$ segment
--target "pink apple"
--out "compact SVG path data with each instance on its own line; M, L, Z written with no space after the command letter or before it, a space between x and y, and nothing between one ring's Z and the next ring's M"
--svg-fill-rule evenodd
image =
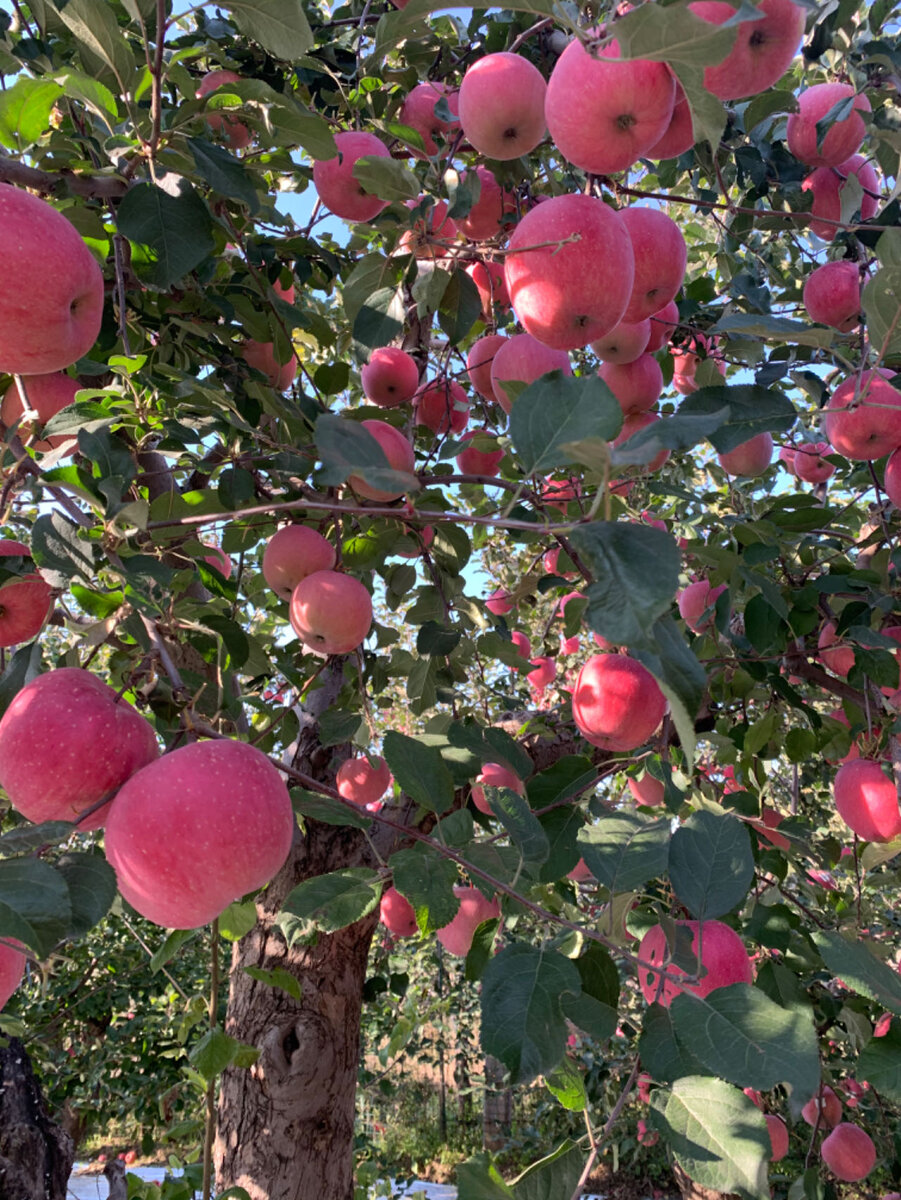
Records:
M0 1012L18 988L24 976L26 957L22 952L9 943L14 940L2 935L0 942ZM16 946L22 944L16 941Z
M229 556L216 544L204 543L205 548L211 552L204 556L204 561L209 565L216 569L226 579L230 578L232 570L232 562Z
M248 338L240 348L240 352L249 366L262 373L271 387L281 392L285 391L292 385L298 370L297 358L293 351L286 363L280 363L276 357L274 343L262 343Z
M461 433L468 424L470 405L469 398L459 383L449 378L431 380L421 385L414 397L414 412L415 424L427 427L436 434Z
M568 376L572 373L569 356L565 350L553 349L526 332L502 339L500 344L495 347L491 370L491 384L494 395L505 412L511 412L513 401L504 384L510 381L530 384L546 373L557 370Z
M39 573L31 572L25 575L15 577L0 585L0 647L8 647L30 641L40 632L53 609L53 593L50 587ZM31 552L25 544L11 540L0 540L0 557L29 557Z
M720 100L733 100L756 95L772 87L785 73L797 52L804 32L805 16L803 8L789 0L762 0L758 7L764 18L740 22L733 48L720 63L706 68L704 74L704 86ZM735 8L724 0L695 0L687 6L693 14L711 23L719 25L735 17Z
M484 813L491 815L491 809L484 792L484 785L496 788L508 788L520 796L524 795L525 786L522 780L512 771L500 764L494 763L485 763L471 790L471 798L475 807Z
M481 241L495 237L502 232L502 223L506 215L515 212L515 198L511 193L502 189L495 176L488 168L478 165L473 169L480 182L480 192L479 197L466 217L458 219L457 223L460 230L467 239L474 241ZM469 171L463 180L468 178Z
M816 484L824 482L830 478L835 472L835 466L827 461L823 456L834 454L833 449L827 442L804 443L796 449L794 460L795 472L799 479Z
M661 417L657 413L633 411L625 415L621 431L611 444L615 446L620 446L642 430L660 421ZM658 471L670 457L669 449L663 449L652 459L641 468L644 472L651 473Z
M510 52L499 52L486 55L468 67L462 81L459 102L460 123L465 137L478 152L490 158L502 161L515 159L532 151L546 137L545 100L547 85L539 70L525 57Z
M598 375L612 391L625 415L650 410L662 394L664 384L662 371L655 357L649 354L642 354L636 361L625 363L604 362L598 371Z
M646 771L640 778L628 778L628 787L637 804L651 807L663 804L665 788L664 784Z
M675 331L680 319L679 309L675 301L671 301L649 317L650 335L646 349L647 353L655 353L663 347Z
M133 1149L129 1149L124 1156L124 1162L128 1165L134 1164L137 1160L137 1152Z
M399 240L397 249L400 254L411 254L418 259L431 260L446 257L452 248L458 232L455 221L448 216L448 204L443 200L438 200L427 207L425 214L416 217L410 230L406 231ZM409 210L419 209L426 197L421 195L417 200L409 200L404 203Z
M655 1000L667 1009L676 995L685 990L703 998L715 989L737 983L751 983L753 978L751 961L739 936L728 926L719 921L711 920L700 923L695 920L680 920L675 923L692 933L691 948L706 973L695 985L678 982L688 973L671 963L662 972L643 967L638 967L640 988L648 1004ZM639 946L638 958L660 967L670 955L663 926L658 925L650 928L645 934ZM658 984L661 973L665 981L658 997Z
M504 459L504 449L485 450L472 446L461 451L456 457L457 469L463 474L479 475L492 477L498 474L500 462ZM490 439L492 445L496 446L497 442L489 429L469 430L461 436L461 440L468 441L477 437L483 440Z
M115 872L122 897L144 917L166 928L192 928L209 923L235 900L269 882L284 863L290 850L296 825L288 790L280 774L259 749L245 743L225 739L191 743L169 752L132 776L116 795L107 820L104 851Z
M331 570L336 565L336 552L334 546L315 530L303 525L293 524L281 528L267 541L262 558L262 573L267 584L282 600L290 601L295 586L308 575L320 570Z
M862 113L869 113L872 107L865 94L855 95L855 88L849 84L835 82L814 85L801 93L798 99L799 111L790 115L787 124L786 139L789 152L803 163L816 167L838 166L860 150L866 132ZM853 107L846 117L833 123L818 148L817 125L838 103L853 97Z
M380 921L394 936L403 938L415 936L418 931L415 913L411 904L394 886L389 886L383 894L380 905Z
M511 640L519 655L524 659L528 660L531 655L531 644L528 637L520 631L513 631L511 634Z
M884 476L884 488L889 499L896 508L901 508L901 453L897 450L891 454L886 464Z
M718 461L725 472L731 476L755 477L764 473L771 464L773 452L773 441L770 433L765 432L755 436L731 450L718 456Z
M347 654L356 649L368 634L372 621L372 602L370 594L363 584L353 577L331 570L321 570L308 575L297 584L291 596L289 618L294 631L302 642L317 653L323 655Z
M851 174L855 174L863 190L860 206L861 220L866 221L875 216L879 203L879 178L874 167L860 155L855 155L836 167L818 168L803 181L802 190L812 192L813 200L809 225L810 231L824 241L832 241L839 231L842 218L842 192Z
M422 135L426 156L433 157L439 152L434 138L440 137L447 141L458 126L459 90L438 81L426 81L413 87L407 95L399 114L400 121ZM435 107L442 99L446 100L453 119L449 122L435 115Z
M841 1122L823 1141L820 1150L822 1161L837 1179L846 1182L856 1182L864 1179L870 1174L876 1163L877 1155L875 1146L869 1135L861 1128L850 1123Z
M526 679L535 691L540 692L553 683L556 677L556 662L552 657L542 656L530 660L533 670L527 673Z
M575 722L582 735L593 745L615 752L632 750L649 740L659 727L666 709L666 701L652 675L636 660L620 654L599 654L589 659L580 670L572 696L572 709Z
M726 583L713 587L707 579L699 579L686 586L678 595L678 606L681 617L694 632L699 634L710 630L715 622L713 612L718 596L726 590ZM705 619L704 615L709 609L709 614Z
M887 776L878 762L870 759L859 758L843 764L836 773L833 786L834 798L838 814L848 827L862 840L870 842L888 842L901 835L901 813L894 781Z
M313 182L322 204L339 218L356 223L370 221L390 203L366 191L354 176L354 167L359 159L370 156L390 158L390 153L386 145L372 133L349 131L336 134L334 138L338 153L336 157L325 160L316 160L313 165Z
M801 1111L802 1118L810 1126L817 1124L817 1113L821 1113L819 1124L820 1129L833 1128L841 1122L843 1114L843 1109L841 1101L831 1087L823 1086L821 1095L815 1096L804 1105Z
M559 561L561 551L561 547L555 547L545 553L542 560L544 569L548 574L559 575L566 579L573 579L578 577L578 571L562 568Z
M489 260L472 263L464 269L476 286L482 306L482 315L485 322L491 324L494 319L494 306L497 305L501 311L506 312L510 310L510 299L507 291L503 266L499 263Z
M500 616L506 615L514 609L515 605L508 591L503 588L498 588L493 591L485 602L486 606L493 615Z
M455 957L465 957L469 952L476 929L481 923L500 917L500 905L497 898L490 901L475 887L455 886L453 890L460 903L457 913L450 923L437 931L437 938L447 952Z
M21 423L17 429L18 436L37 453L43 453L69 443L74 445L73 435L63 436L56 435L45 439L35 438L36 431L64 408L73 403L77 392L82 386L78 381L60 371L47 374L23 377L28 403L37 416ZM25 410L17 384L13 380L3 394L0 406L0 420L8 428L20 419Z
M774 1114L767 1114L765 1118L770 1141L771 1149L770 1161L777 1162L787 1155L789 1147L789 1133L786 1125L782 1118Z
M836 633L836 622L827 620L822 627L818 636L818 656L825 666L835 674L846 677L854 665L854 650L843 642L839 643Z
M827 262L814 270L805 282L803 293L803 302L811 321L833 326L843 332L847 332L859 325L861 309L861 286L860 269L856 263L849 261Z
M860 375L851 375L834 391L827 404L824 422L824 432L837 453L855 461L871 461L890 454L901 445L901 394L886 377L889 373L880 369L863 371Z
M491 377L495 354L509 339L499 334L487 334L476 340L470 348L467 357L467 371L471 385L482 398L490 402L499 402L498 397L494 390Z
M0 257L7 285L0 292L0 371L29 376L61 371L89 352L100 330L104 301L103 277L97 262L73 224L44 200L10 184L0 184ZM23 290L23 281L30 281L30 286Z
M792 446L783 446L780 450L778 460L792 477L797 477L797 472L795 466L796 447Z
M397 347L382 347L373 350L368 364L361 369L361 382L363 393L370 402L380 407L390 408L397 407L411 400L419 385L419 369L415 360L403 350Z
M668 126L662 137L645 152L643 156L655 160L663 160L677 157L693 147L695 143L691 113L686 96L680 82L676 79L676 85L673 112Z
M388 466L397 471L412 475L415 470L415 452L408 438L400 431L386 422L373 419L368 419L360 423L379 444L387 460ZM364 498L379 502L393 501L403 495L403 490L388 490L380 489L368 483L358 475L351 475L347 481L357 494Z
M237 150L246 148L252 140L253 135L249 127L232 114L211 109L204 112L205 120L211 131L221 136L230 148ZM195 92L195 97L200 99L227 85L241 82L241 76L232 70L219 69L208 73L201 81Z
M632 206L621 210L619 214L631 241L635 268L632 292L623 319L628 322L636 322L648 318L673 301L683 283L687 261L687 246L678 224L658 209Z
M0 721L0 781L13 807L28 820L37 823L54 820L77 822L80 814L120 787L130 776L156 759L159 751L153 728L128 702L96 676L81 668L59 668L36 677L16 695ZM100 829L110 809L107 803L79 825L82 830Z
M562 480L554 480L549 478L545 482L539 494L539 502L548 507L552 507L565 514L569 503L578 499L581 494L580 482L576 479Z
M392 785L392 777L387 764L381 757L363 755L346 759L338 769L336 776L336 789L343 798L363 807L378 801Z
M623 319L633 289L634 261L631 242L620 215L595 196L581 195L559 195L531 209L519 222L509 242L505 266L506 283L516 315L528 333L545 344L561 351L583 347L603 336Z
M603 337L591 343L590 349L605 363L618 364L626 364L633 363L643 355L650 339L651 332L649 319L645 319L636 323L621 322Z
M555 66L548 84L545 113L551 139L564 159L590 173L605 175L627 170L665 135L672 119L675 96L675 79L665 64L643 60L618 61L620 54L618 43L614 40L592 54L577 38L565 48Z

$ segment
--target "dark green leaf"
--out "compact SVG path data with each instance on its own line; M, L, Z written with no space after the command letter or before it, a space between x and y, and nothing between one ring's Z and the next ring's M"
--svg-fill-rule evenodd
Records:
M72 912L68 885L62 874L43 860L30 857L0 860L0 935L18 938L42 957L46 957L67 933L72 924Z
M811 936L827 967L849 987L897 1015L901 1015L901 978L896 971L875 957L863 941L850 941L834 931L816 930Z
M791 401L777 391L753 385L703 387L681 401L679 415L693 415L719 413L724 406L729 407L729 417L709 438L718 453L728 452L761 432L783 433L793 426L797 414Z
M324 483L332 485L343 483L353 473L370 485L384 491L416 491L419 485L414 475L391 468L381 446L362 424L327 412L319 417L315 426L316 445L323 464L321 476Z
M243 967L244 972L255 980L273 988L277 988L286 993L299 1003L303 997L299 981L288 971L283 968L276 968L269 970L257 967Z
M70 579L77 578L89 585L93 583L95 574L93 546L87 539L79 536L79 526L61 513L55 511L38 517L32 529L31 546L32 555L43 576L52 587L65 588Z
M578 377L568 377L556 370L528 385L512 406L509 421L510 435L524 471L528 474L546 472L552 468L579 462L569 448L591 439L607 442L617 435L622 425L622 409L606 384L594 374Z
M230 12L241 31L258 42L266 50L276 58L290 62L305 55L313 46L314 40L301 0L223 0L222 6Z
M701 810L692 814L674 833L669 847L669 874L676 895L694 917L703 920L724 915L745 899L754 875L755 865L746 824L729 814Z
M695 415L680 415L664 418L641 430L611 452L611 461L615 466L651 463L662 450L675 451L687 450L711 435L729 418L729 408L723 407L720 411Z
M259 198L251 176L241 161L225 149L200 138L188 138L187 143L191 151L199 175L212 189L227 197L233 198L246 205L252 214L259 209Z
M641 889L649 880L660 877L666 871L669 837L669 820L647 818L636 813L623 812L604 816L593 825L582 829L577 838L582 857L592 874L613 894Z
M674 619L667 614L655 622L646 641L631 647L632 655L653 674L669 702L671 716L686 756L692 759L695 745L694 722L706 695L707 683L706 674Z
M68 888L71 914L69 936L81 937L101 921L110 908L117 894L117 885L115 873L101 853L72 853L61 858L56 865Z
M293 889L286 898L276 922L285 932L290 946L301 935L304 928L311 933L314 929L331 933L357 922L374 910L381 899L381 885L378 873L364 868L348 868L305 880Z
M400 161L387 157L374 155L360 157L355 163L353 169L353 176L366 192L386 201L416 199L420 195L421 187L419 180L409 168Z
M585 1155L579 1146L567 1140L551 1153L528 1167L513 1183L513 1194L516 1200L569 1200L578 1185L585 1162ZM578 1111L588 1102L574 1103L576 1087L573 1075L579 1074L573 1064L568 1064L567 1079L562 1083L572 1100L565 1107ZM563 1103L559 1086L561 1076L555 1072L554 1080L556 1087L548 1080L548 1086Z
M835 338L835 332L831 329L819 327L781 317L753 314L733 313L723 317L711 328L710 332L738 338L756 338L775 341L781 345L787 343L821 348L830 346ZM765 393L769 389L757 389Z
M220 1029L208 1030L192 1048L188 1056L192 1065L205 1080L211 1082L229 1066L251 1066L259 1056L259 1050L227 1035Z
M4 713L19 691L41 672L42 662L41 643L37 640L18 649L8 663L0 679L0 717Z
M639 1045L639 1051L642 1064L655 1080L666 1083L688 1076L702 1074L704 1069L701 1063L680 1044L674 1028L672 1014L668 1008L653 1002L645 1011Z
M292 801L294 811L300 815L331 825L352 827L360 829L369 828L372 823L372 815L327 796L305 791L293 794Z
M447 812L453 804L454 788L452 776L442 760L440 752L434 747L392 730L387 733L383 741L383 754L395 780L404 792L417 803L430 810L439 813Z
M459 901L452 890L459 878L455 863L423 847L415 847L396 852L389 861L393 874L395 887L413 905L418 927L422 933L427 934L443 928L453 920L459 908Z
M207 207L187 180L169 174L165 178L171 191L147 182L138 183L127 192L117 209L117 222L120 233L132 242L132 265L143 282L164 292L200 264L214 249L211 218Z
M535 870L547 860L550 850L548 840L540 823L531 810L526 800L510 789L486 786L483 790L492 812L504 827L511 840L520 849L526 869Z
M876 1092L887 1099L894 1105L901 1104L901 1029L894 1021L885 1035L872 1038L861 1052L855 1070L856 1075L861 1079L865 1079Z
M478 290L469 275L461 268L455 268L447 285L442 294L438 309L438 323L452 345L456 345L468 334L481 312L481 301Z

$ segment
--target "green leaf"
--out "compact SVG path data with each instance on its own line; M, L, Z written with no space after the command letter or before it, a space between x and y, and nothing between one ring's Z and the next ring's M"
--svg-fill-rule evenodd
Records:
M856 1077L865 1079L878 1094L886 1098L893 1104L901 1104L901 1029L894 1021L885 1036L872 1038L861 1052L855 1070Z
M22 152L35 143L49 127L50 113L63 88L51 80L38 80L23 75L10 87L0 93L0 142L12 150Z
M761 432L783 433L792 427L797 416L793 403L779 392L754 385L706 387L683 399L679 407L680 415L708 413L718 413L724 405L729 407L729 417L709 438L718 453L726 453Z
M679 415L664 418L632 435L628 440L612 450L611 461L615 466L626 465L638 465L651 462L662 450L683 451L710 437L728 418L730 410L725 407L721 411L694 415Z
M631 654L653 674L669 702L671 716L684 751L690 762L693 758L695 746L694 720L705 698L707 687L706 674L679 627L671 616L667 615L655 622L646 641L631 646Z
M317 930L330 934L362 919L375 909L381 898L381 882L377 872L364 868L348 868L305 880L292 890L286 898L276 922L284 932L290 945L306 933Z
M527 386L517 398L510 411L509 432L525 474L541 472L580 461L572 455L570 447L590 439L611 440L621 431L623 410L606 384L594 374L578 377L566 377L559 371L552 371Z
M695 142L708 142L716 154L719 149L721 139L727 125L727 114L724 105L704 86L704 69L682 62L673 65L673 70L681 84L690 108Z
M48 821L36 825L24 824L0 835L0 858L29 853L67 840L75 831L75 825L69 822L57 821Z
M592 874L613 894L641 889L649 880L660 877L666 872L670 819L651 819L637 813L623 812L603 816L591 826L583 828L577 837L582 857Z
M512 1200L514 1194L506 1184L486 1153L481 1153L458 1165L457 1176L458 1200Z
M372 823L372 815L362 810L357 810L330 797L306 791L302 791L292 796L292 803L295 813L330 825L351 827L360 829L369 828Z
M54 77L64 95L85 105L104 121L112 133L112 123L118 119L118 109L116 97L110 90L93 77L74 71L64 71Z
M255 980L269 987L281 989L299 1003L302 999L301 987L298 981L290 972L283 968L276 968L269 970L257 967L243 967L244 972Z
M862 302L867 321L869 338L875 350L882 356L897 354L901 348L901 266L890 266L881 268L870 280L862 292Z
M650 526L626 521L618 522L603 521L575 527L569 536L579 557L591 571L594 581L587 590L588 604L586 618L591 628L615 644L631 645L646 641L648 630L670 607L678 589L681 558L677 544L670 534Z
M719 1193L735 1193L747 1200L769 1200L767 1164L771 1154L771 1145L764 1115L743 1092L719 1080L700 1076L690 1076L676 1081L669 1094L660 1089L652 1097L649 1122L664 1138L678 1162L693 1181Z
M218 918L219 935L231 941L238 941L255 927L257 919L256 905L252 899L247 901L236 901L229 905Z
M536 870L547 860L550 850L549 844L542 825L532 812L526 800L510 789L485 786L484 791L492 812L504 827L513 843L520 849L526 869Z
M199 175L212 189L223 195L240 201L253 213L259 209L259 198L251 176L241 161L224 149L203 139L188 137L187 141Z
M795 1098L803 1104L815 1094L820 1082L820 1069L817 1037L811 1013L797 1009L785 1010L759 990L748 984L739 983L714 990L703 999L687 992L675 996L670 1007L674 1029L680 1045L700 1060L709 1071L739 1086L767 1091L781 1083L791 1086Z
M813 327L808 324L786 318L757 314L732 313L721 318L711 329L710 333L741 338L757 338L771 341L822 348L830 346L835 338L835 330Z
M41 672L42 662L41 645L39 639L17 650L0 678L0 717L5 712L9 705L21 689Z
M314 39L301 0L223 0L222 6L228 10L241 31L255 40L275 58L289 62L306 54L313 47Z
M397 851L389 861L396 889L412 904L420 931L425 935L443 928L453 920L460 906L458 898L454 895L453 888L460 878L455 863L422 846Z
M359 158L354 164L353 175L364 191L386 201L400 201L419 198L421 189L420 182L412 171L400 161L380 155L369 155Z
M888 965L875 957L863 941L850 941L834 931L816 929L811 936L828 969L848 987L868 998L875 1001L896 1015L901 1015L901 977Z
M715 918L729 912L746 898L754 875L755 865L746 825L732 814L701 810L692 814L673 834L669 849L669 875L676 894L692 915L700 920Z
M215 248L210 214L205 204L187 180L173 175L166 175L167 189L147 182L138 183L127 192L117 210L118 231L132 243L132 265L142 281L164 292L200 264Z
M425 744L419 740L391 730L385 736L383 742L383 755L395 780L401 788L412 800L433 812L444 813L452 807L454 796L453 779L437 748Z
M621 57L627 59L646 59L671 64L684 63L697 68L721 63L731 49L736 37L735 18L721 25L715 25L698 17L681 5L672 5L651 10L641 7L636 8L617 21L615 34Z
M368 484L383 491L416 491L420 487L414 475L391 468L381 446L361 423L330 413L324 413L317 419L314 431L316 446L323 464L320 474L324 483L335 486L346 481L350 475L357 475Z
M581 990L580 976L573 963L554 951L523 944L515 944L505 948L489 962L482 979L481 1028L481 1044L486 1053L491 1054L507 1067L513 1084L525 1083L552 1070L563 1057L567 1034L567 1026L561 1003L566 992L576 996Z
M577 996L566 995L563 1001L563 1009L567 1018L597 1041L604 1041L614 1034L619 1020L618 1009L620 987L619 974L615 963L605 949L597 943L591 941L585 951L575 962L582 984L582 992Z
M61 858L55 865L68 887L71 915L69 937L81 937L102 920L112 905L117 893L117 885L115 873L101 853L70 853Z
M404 306L402 293L395 287L385 287L372 292L366 299L353 321L353 338L362 347L369 350L388 345L402 330L404 322Z
M463 340L481 314L481 301L478 290L466 271L461 268L454 268L450 280L443 292L438 308L438 323L451 344L456 344Z
M539 879L543 882L553 882L560 879L575 867L580 856L577 840L577 836L584 823L584 816L576 805L563 805L539 816L539 820L548 842L548 856L539 873Z
M70 579L78 578L89 585L93 582L95 575L93 547L87 539L79 536L79 526L61 513L55 511L38 517L32 529L31 546L32 555L43 576L52 587L65 588Z
M67 933L72 925L72 912L69 888L63 875L43 860L30 857L0 860L0 935L18 938L42 957L46 957Z
M336 157L338 152L332 132L324 119L295 101L290 96L282 95L279 103L273 103L270 112L273 141L279 145L299 146L314 160L327 160ZM243 95L246 86L243 82L237 89Z
M91 62L91 56L108 69L116 80L118 93L129 93L136 65L132 52L116 19L112 7L102 0L68 0L64 8L54 5L59 16L89 56L84 63L89 75L93 75L96 62Z
M516 1200L568 1200L578 1185L585 1162L585 1155L579 1146L567 1140L548 1155L529 1166L513 1183L513 1194ZM567 1090L567 1097L574 1094ZM585 1104L576 1106L580 1110ZM548 1086L553 1090L549 1079Z
M259 1050L227 1035L220 1029L214 1029L206 1032L190 1051L188 1057L192 1065L207 1082L211 1082L229 1066L251 1066L259 1056Z
M154 953L150 960L150 966L151 974L155 974L168 962L172 959L181 947L193 939L197 934L197 929L193 930L173 930L167 935L162 944Z
M384 57L415 33L426 29L423 19L432 12L442 7L441 0L411 0L403 9L390 11L381 17L376 28L375 44L366 69L375 70L381 67ZM512 0L507 6L510 10L560 18L560 7L556 0ZM460 1200L467 1200L461 1193Z
M639 1043L639 1051L642 1064L655 1080L666 1083L688 1076L703 1074L704 1066L680 1044L676 1034L670 1009L653 1002L645 1011Z

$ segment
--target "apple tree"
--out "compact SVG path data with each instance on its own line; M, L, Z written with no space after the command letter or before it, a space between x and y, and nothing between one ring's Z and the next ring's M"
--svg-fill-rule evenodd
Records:
M28 1026L15 994L27 961L48 971L114 907L170 931L158 961L211 941L209 1023L190 1055L205 1122L203 1187L274 1199L351 1197L360 1024L370 944L379 918L396 937L436 937L481 987L480 1045L512 1087L542 1082L586 1127L510 1184L484 1154L459 1168L460 1199L576 1195L636 1092L681 1181L757 1199L792 1150L791 1196L818 1195L823 1180L901 1179L889 1117L901 1100L899 934L892 901L901 849L897 510L901 503L901 248L897 228L899 13L890 0L680 0L586 6L543 0L441 14L433 0L401 4L242 0L180 8L167 0L12 0L0 42L0 365L3 393L0 739L0 1007ZM577 1032L603 1056L615 1036L629 1051L613 1102L593 1105L566 1045ZM235 937L227 981L218 972L222 934Z

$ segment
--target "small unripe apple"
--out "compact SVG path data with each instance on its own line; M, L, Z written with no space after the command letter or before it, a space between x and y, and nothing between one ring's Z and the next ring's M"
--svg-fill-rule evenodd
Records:
M340 766L336 775L336 789L343 798L364 807L381 799L392 784L392 778L387 764L381 757L364 755L345 760Z
M386 422L374 419L367 419L360 423L379 444L387 460L388 466L397 471L412 475L415 470L415 452L408 438L398 429ZM387 502L395 500L404 494L403 490L387 490L378 488L365 481L361 476L351 474L347 481L357 494L364 498L379 502Z
M491 815L492 811L485 795L483 785L499 788L508 788L521 797L524 793L524 783L514 772L498 763L485 763L471 790L471 796L474 806L484 813Z
M490 901L475 887L455 886L453 890L460 903L459 910L451 922L437 932L438 940L449 954L459 957L465 957L469 952L476 929L482 922L500 917L500 906L498 898Z
M212 132L220 135L231 148L237 150L246 148L252 140L253 135L249 127L231 113L210 110L204 113L206 122ZM195 97L199 99L226 85L241 81L241 76L233 71L225 69L217 69L205 75L195 91Z
M700 923L695 920L679 920L676 924L689 930L692 935L691 949L696 956L700 955L701 966L707 973L694 984L679 983L688 973L671 962L661 973L642 966L638 970L641 990L647 1003L654 1001L668 1008L676 995L685 990L703 998L716 989L740 982L751 984L753 977L751 961L739 936L728 926L714 919ZM638 949L638 959L660 967L670 955L663 926L652 926L645 934ZM662 973L665 980L658 997L658 983Z
M380 905L380 921L396 937L404 938L414 936L418 931L415 913L411 904L394 886L389 886L383 894Z
M872 759L859 758L843 764L836 773L833 789L837 812L846 825L861 839L868 842L888 842L901 835L901 815L895 783L884 772L880 764Z
M841 1101L832 1088L828 1086L823 1086L821 1096L815 1096L804 1105L801 1111L802 1117L807 1124L814 1126L817 1122L817 1113L821 1112L819 1124L820 1128L833 1128L841 1122L843 1115L843 1109Z
M666 700L653 677L642 664L624 655L602 654L593 656L581 668L572 696L572 710L577 727L589 742L603 749L614 751L626 751L634 749L646 742L657 730L665 714Z
M290 622L295 632L302 642L317 653L323 655L346 654L357 648L368 634L372 621L372 598L364 585L351 576L333 570L321 570L308 575L298 583L293 592L290 603Z
M411 400L419 385L419 369L414 359L399 347L381 347L373 350L369 363L361 370L361 385L365 396L372 403L380 407L396 407Z
M508 52L487 54L467 68L460 88L459 105L460 124L466 138L476 150L487 157L501 161L516 159L531 152L544 138L546 130L545 117L545 98L547 86L539 70L526 57Z
M262 573L267 584L282 600L290 601L294 589L301 580L314 572L333 569L336 563L336 552L334 546L315 530L301 524L291 524L280 529L267 541L262 558Z
M335 134L334 138L338 153L334 158L315 161L313 165L313 183L322 202L336 217L355 223L369 221L381 212L389 202L365 190L353 174L358 159L371 156L390 158L390 153L386 145L373 133L350 131Z
M857 1182L867 1177L875 1165L877 1156L875 1146L871 1138L863 1129L850 1123L842 1122L836 1126L823 1141L820 1150L822 1160L829 1170L840 1180L846 1182Z

